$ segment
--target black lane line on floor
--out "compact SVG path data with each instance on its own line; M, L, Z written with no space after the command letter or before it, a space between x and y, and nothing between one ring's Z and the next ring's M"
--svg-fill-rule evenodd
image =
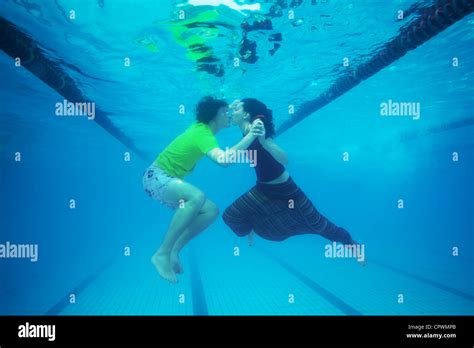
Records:
M196 316L208 316L208 309L201 277L199 269L198 261L193 246L190 249L189 259L191 276L191 285L193 304L193 314Z
M351 306L329 291L318 284L313 280L308 277L295 268L290 265L278 257L261 248L255 248L277 262L290 273L326 300L345 314L350 315L363 315L363 314Z
M443 284L427 278L406 271L389 265L379 261L374 261L370 262L376 264L381 267L386 268L396 273L398 273L410 278L417 280L425 284L432 286L436 288L450 293L454 295L470 301L474 301L474 296L457 289L447 286Z
M58 315L70 304L69 301L70 294L74 294L77 299L77 296L94 281L98 278L98 276L102 273L113 264L115 258L110 260L100 267L94 272L88 276L77 286L73 289L57 303L47 311L44 315Z

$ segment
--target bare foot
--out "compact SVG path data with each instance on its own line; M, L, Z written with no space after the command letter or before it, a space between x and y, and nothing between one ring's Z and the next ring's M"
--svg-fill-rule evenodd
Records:
M172 283L177 283L177 279L175 273L174 273L170 262L169 255L156 252L153 256L152 255L151 261L157 270L161 277L162 277L166 280Z
M179 259L179 253L177 252L173 252L172 250L170 257L170 262L172 266L173 271L178 274L180 274L184 273L184 271Z

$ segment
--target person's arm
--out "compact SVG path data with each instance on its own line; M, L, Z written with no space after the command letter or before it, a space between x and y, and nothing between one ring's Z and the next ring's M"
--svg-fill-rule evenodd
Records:
M234 152L241 150L247 149L256 138L262 134L262 130L263 124L260 120L256 120L252 125L250 131L244 136L240 142L225 151L219 148L215 148L209 151L207 155L211 160L223 167L226 167L235 162L229 161L230 155Z
M262 135L259 139L259 140L263 147L265 149L279 162L283 165L286 166L288 162L288 157L285 151L278 146L273 140L272 138L268 138L264 139Z

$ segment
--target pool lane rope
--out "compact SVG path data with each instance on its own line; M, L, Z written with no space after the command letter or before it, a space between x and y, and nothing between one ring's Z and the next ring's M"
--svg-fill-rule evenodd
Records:
M59 64L49 59L42 48L32 38L11 22L0 16L0 49L14 59L21 58L21 66L25 68L54 90L68 101L75 103L91 103L81 91L76 83ZM96 108L94 121L95 121L110 134L117 139L129 149L135 152L143 159L149 160L146 154L136 147L133 141L119 128L110 120L107 113Z
M399 35L384 45L383 48L368 61L359 65L353 72L337 79L329 89L318 97L302 104L294 115L290 119L283 122L277 129L276 134L279 135L286 131L304 119L356 86L364 80L372 76L395 61L402 57L408 52L416 48L435 36L474 11L474 0L438 0L435 4L424 9L422 15L405 28L402 28Z

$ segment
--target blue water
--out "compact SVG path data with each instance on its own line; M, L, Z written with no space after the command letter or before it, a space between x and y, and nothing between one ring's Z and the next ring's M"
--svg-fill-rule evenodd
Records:
M277 126L288 118L288 105L298 105L323 93L336 79L346 73L341 60L348 56L355 65L362 62L415 17L396 22L396 12L421 1L397 1L305 1L294 9L297 18L304 18L304 25L294 27L285 16L272 19L274 32L282 33L282 45L273 56L269 54L268 32L251 32L248 36L257 42L260 59L254 64L242 62L238 69L232 65L238 49L244 15L222 6L218 8L232 29L219 28L221 35L206 42L226 69L223 77L197 70L184 47L175 41L167 24L185 2L151 1L3 1L0 13L38 43L49 59L60 64L90 100L145 154L142 158L95 122L81 117L55 117L53 105L65 99L26 69L15 67L13 59L0 51L0 242L39 244L39 260L0 258L0 314L88 314L240 315L245 314L348 315L447 315L474 314L473 234L474 230L474 134L473 121L474 71L474 18L471 14L279 136L275 141L289 154L289 173L322 213L365 245L366 267L362 267L352 259L325 258L324 248L328 241L317 235L303 235L278 243L257 238L251 248L219 219L184 249L183 257L185 272L173 286L160 278L148 260L160 243L173 212L147 196L142 189L141 174L165 146L194 120L193 108L201 96L211 94L228 99L250 96L261 99L273 110ZM222 210L255 184L255 172L244 164L223 169L204 158L186 180L203 190ZM421 103L421 119L380 117L380 103L390 100ZM217 135L222 147L233 145L241 137L237 129L230 127ZM156 46L154 52L143 45L144 38ZM67 17L70 9L77 11L74 22ZM124 67L124 57L132 58L130 67ZM452 67L453 56L459 59L459 66ZM178 113L179 105L185 105L185 115ZM349 152L350 161L343 161L343 152ZM70 198L76 201L76 209L70 209ZM399 198L404 200L403 210L397 207ZM195 7L193 16L207 8ZM124 161L125 152L130 152L131 161ZM459 154L458 162L452 159L453 151ZM16 152L21 153L21 161L15 161Z

